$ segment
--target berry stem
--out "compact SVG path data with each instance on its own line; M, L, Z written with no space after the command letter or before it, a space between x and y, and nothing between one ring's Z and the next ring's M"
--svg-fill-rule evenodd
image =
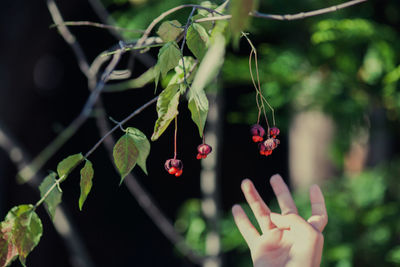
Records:
M178 128L177 119L177 115L175 118L175 125L174 140L174 160L176 159L177 155L177 132Z
M248 38L246 34L242 32L242 34L247 40L252 49L249 58L249 67L252 81L255 88L257 92L256 97L257 106L259 110L259 114L258 116L260 116L262 108L264 115L266 122L269 130L269 124L265 109L264 102L266 103L270 110L271 110L272 114L273 125L275 126L275 119L274 110L272 107L262 94L259 75L258 66L258 62L257 51L256 49L249 38ZM255 64L257 79L257 84L256 84L252 70L252 56L254 53ZM261 107L260 105L258 101L259 101L258 97L260 98L261 102ZM259 123L259 117L258 118L257 122Z

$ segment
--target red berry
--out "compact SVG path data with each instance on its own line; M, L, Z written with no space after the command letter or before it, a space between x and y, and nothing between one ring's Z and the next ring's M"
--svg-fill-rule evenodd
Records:
M270 128L270 135L274 138L275 138L279 135L280 131L279 128L275 127L271 127L273 128Z
M197 148L198 153L196 157L198 159L205 159L209 153L210 154L212 151L212 147L209 145L204 143L204 144L199 145Z
M177 173L177 169L175 167L171 167L168 171L168 173L173 175L173 174Z
M164 166L167 172L172 175L180 176L182 174L183 166L183 162L177 159L169 159L165 162Z
M176 172L175 175L177 177L181 176L183 171L181 170L180 170Z
M255 142L261 142L263 139L263 135L264 137L265 131L264 129L261 125L257 124L256 124L251 127L250 132L252 136L252 140Z
M268 138L268 139L263 142L265 143L263 143L266 148L266 150L271 150L271 151L275 149L278 145L280 142L279 140L272 137L273 138Z

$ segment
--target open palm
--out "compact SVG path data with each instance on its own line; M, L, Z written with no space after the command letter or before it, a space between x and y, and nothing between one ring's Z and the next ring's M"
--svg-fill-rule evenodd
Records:
M313 266L319 266L322 254L323 242L323 235L321 233L327 222L327 214L323 196L321 191L317 185L310 187L310 198L311 202L312 216L306 221L298 215L297 209L287 186L279 175L275 175L269 179L278 201L282 214L272 213L260 196L251 181L247 179L242 182L242 190L248 203L256 218L262 232L261 234L252 224L243 210L239 205L235 205L232 210L236 224L247 243L250 249L253 261L255 267L284 266L299 266L304 267Z

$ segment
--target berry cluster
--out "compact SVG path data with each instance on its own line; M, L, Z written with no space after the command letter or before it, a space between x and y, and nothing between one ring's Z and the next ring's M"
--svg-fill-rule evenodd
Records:
M181 176L183 172L183 164L181 160L173 158L171 158L166 161L164 165L165 168L168 173L177 177ZM198 153L196 157L198 159L204 159L212 152L212 148L210 145L203 143L204 144L200 144L197 148Z
M259 146L258 144L260 154L263 155L267 156L272 154L272 152L280 143L279 139L277 139L278 134L279 136L280 130L276 127L274 127L270 128L268 132L267 138L263 143L265 132L264 128L260 125L256 124L252 126L250 131L252 136L252 140L257 143L259 143Z

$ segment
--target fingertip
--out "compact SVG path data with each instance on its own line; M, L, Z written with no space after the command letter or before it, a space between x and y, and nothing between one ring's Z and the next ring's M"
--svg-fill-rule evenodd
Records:
M250 187L252 183L253 182L249 179L248 178L244 179L241 183L241 186L242 190L247 190L245 191L249 190Z
M283 181L282 177L280 176L282 175L276 174L275 174L271 176L270 181L271 185L276 184Z
M311 202L323 202L324 200L323 194L321 189L320 188L317 184L313 184L309 189L310 197Z
M241 207L239 204L236 204L232 206L232 211L233 215L235 215L239 212L240 212L242 208Z

